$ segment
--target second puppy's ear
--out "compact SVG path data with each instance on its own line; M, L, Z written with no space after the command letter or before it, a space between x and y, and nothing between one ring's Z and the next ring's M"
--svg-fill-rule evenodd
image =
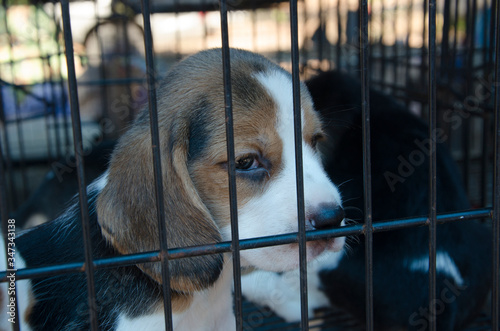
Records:
M149 129L149 121L144 114L121 139L112 157L106 185L98 197L98 218L103 234L118 251L123 254L151 251L159 249L159 235L155 196L152 150ZM189 123L181 118L165 118L160 124L162 168L162 177L167 235L169 248L194 246L221 242L221 235L207 208L201 199L189 175L187 164ZM203 256L178 259L169 261L171 290L184 293L202 290L213 284L219 276L223 265L222 253ZM156 281L161 283L161 263L147 263L137 266Z

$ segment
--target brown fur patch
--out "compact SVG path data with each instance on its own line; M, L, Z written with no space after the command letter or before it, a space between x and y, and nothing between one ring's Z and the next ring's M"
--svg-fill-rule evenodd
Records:
M213 243L221 241L218 221L227 222L225 215L228 210L227 173L221 163L227 160L225 153L225 124L221 50L209 50L195 55L181 62L171 70L158 92L158 121L160 140L166 228L169 247L182 247ZM111 159L107 184L99 196L97 205L98 219L104 234L116 249L125 254L159 249L159 237L156 210L152 155L148 112L142 112L130 130L122 136ZM264 58L248 52L231 50L234 116L235 120L235 141L237 153L260 152L269 161L271 172L279 167L281 147L274 128L274 108L272 101L252 77L252 73L270 69L282 70ZM222 255L210 255L170 261L171 285L174 291L189 293L208 287L217 279L222 268ZM210 134L210 146L207 152L193 164L188 164L190 128L194 111L209 111L210 120L206 129ZM238 179L238 193L243 204L245 199L263 188L250 181ZM157 281L161 282L160 263L149 263L138 266ZM201 96L210 102L211 107L200 107Z
M319 117L318 112L314 111L313 103L305 85L301 84L301 105L304 112L303 134L303 138L305 142L312 146L314 137L319 134L323 135L321 120Z
M188 309L191 304L193 300L193 296L189 294L175 292L171 292L171 301L172 313L181 313Z
M229 223L229 203L225 122L226 124L221 49L199 53L182 61L170 71L158 92L158 121L162 166L162 178L168 246L172 248L200 245L220 242L222 238L219 229ZM119 252L124 254L156 250L160 249L156 206L149 119L148 113L144 111L138 117L131 129L122 136L112 156L106 186L99 195L97 205L98 219L104 235ZM250 154L258 156L266 171L259 172L259 176L245 174L241 172L237 175L238 207L243 206L249 199L262 193L275 175L282 167L282 143L276 128L277 110L273 100L254 76L259 72L284 70L262 57L245 51L231 50L231 71L236 159ZM192 300L191 293L207 288L217 280L223 266L222 254L210 255L169 261L174 313L186 310ZM310 143L319 130L319 120L315 113L307 90L302 86L302 106L304 110L304 139ZM138 266L156 281L161 282L160 263L146 263Z
M28 292L28 302L29 302L25 310L24 315L23 317L25 321L30 321L32 316L34 307L37 301L31 289L31 285L30 288Z
M269 179L280 169L282 145L276 129L276 106L273 101L258 83L247 79L246 83L259 96L251 100L245 98L248 94L241 95L237 93L233 93L233 101L235 154L236 158L251 154L259 155L260 162L264 162L269 174L260 180L246 178L242 176L237 176L237 188L238 206L242 206L251 198L263 192ZM193 162L189 167L191 175L201 197L216 220L225 221L218 226L228 225L229 219L229 203L227 163L228 162L226 149L224 114L222 105L216 105L220 112L214 115L208 143L202 157Z

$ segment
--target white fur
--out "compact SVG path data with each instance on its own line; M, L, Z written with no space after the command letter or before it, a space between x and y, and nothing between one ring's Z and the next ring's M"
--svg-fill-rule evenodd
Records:
M89 185L89 190L96 190L97 192L101 192L104 188L106 185L108 181L108 171L107 171L104 173L95 180Z
M20 280L15 282L15 287L17 303L17 309L16 314L20 323L20 330L31 330L24 319L25 313L28 306L31 294L31 284L30 280ZM12 323L7 320L11 317L8 315L9 309L7 305L9 301L8 291L10 286L8 282L0 283L0 293L2 305L0 307L0 330L12 330ZM0 232L0 270L7 270L5 248L5 244L2 236ZM15 254L15 269L21 269L26 267L24 261L19 254ZM7 275L9 275L10 271L7 271Z
M206 331L235 330L235 319L232 308L232 262L227 257L222 274L212 287L194 294L194 298L190 306L185 312L172 314L173 324L173 328L177 331L188 331L195 330ZM158 312L148 315L135 318L129 318L123 314L119 316L116 328L117 331L135 331L140 330L157 331L161 331L165 330L165 320L163 310L163 306L161 306Z
M464 281L458 268L453 260L447 252L441 251L436 252L436 272L444 274L450 277L454 280L456 284L461 286L464 285ZM407 261L407 265L410 270L416 272L423 272L427 273L429 270L429 259L428 255L418 259Z
M119 317L116 327L116 331L128 331L147 330L156 331L165 330L165 321L163 311L149 315L141 316L134 318L129 318L122 313Z
M239 229L240 239L296 232L298 228L295 157L293 119L292 83L289 77L280 72L259 73L256 77L274 100L278 108L276 126L283 145L282 158L282 170L273 178L265 192L258 196L253 198L239 208ZM339 192L329 179L322 167L319 155L307 144L303 141L304 189L306 215L308 209L312 209L323 203L342 204ZM291 249L291 245L287 245L241 251L242 262L265 270L276 271L290 270L298 267L298 249ZM337 238L336 247L340 250L343 246L345 238ZM225 240L230 239L230 232L228 228L222 230ZM313 257L322 252L313 252L308 249L308 257ZM262 220L267 220L263 225Z
M268 271L258 270L246 275L242 275L242 292L245 298L262 306L268 307L279 316L289 322L294 322L299 321L301 316L300 279L300 271L297 269L280 274ZM341 252L334 252L328 251L323 253L316 259L308 263L307 272L308 306L308 312L311 317L314 311L319 308L329 306L329 300L320 289L319 270L327 268L335 268L344 254Z

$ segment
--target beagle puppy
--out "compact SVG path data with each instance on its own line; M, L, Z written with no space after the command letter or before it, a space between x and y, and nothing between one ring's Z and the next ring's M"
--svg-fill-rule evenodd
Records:
M225 127L222 49L212 49L190 56L173 67L159 87L158 112L167 239L170 248L211 244L231 240ZM277 65L261 56L242 50L230 49L231 76L234 122L239 239L296 232L298 228L291 75ZM156 214L149 113L143 110L131 127L119 140L111 158L108 170L87 188L93 258L100 259L118 255L159 250L159 234ZM230 330L235 328L232 297L232 262L230 253L169 260L173 323L175 330ZM160 263L145 264L95 270L96 312L101 330L164 330L161 267ZM305 85L301 85L302 146L303 151L306 230L342 226L344 217L339 193L322 168L317 142L323 138L322 125ZM86 281L83 272L31 279L32 297L27 311L19 314L33 330L76 330L89 329ZM18 259L23 259L27 268L84 260L79 204L75 202L66 212L56 219L24 233L17 238ZM297 268L299 264L298 243L241 251L242 266L278 272ZM326 250L340 251L344 246L344 237L307 242L307 257L310 261Z

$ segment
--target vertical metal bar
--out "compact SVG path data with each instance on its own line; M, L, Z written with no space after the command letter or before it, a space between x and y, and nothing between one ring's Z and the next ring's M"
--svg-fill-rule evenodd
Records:
M494 47L488 47L488 37L489 37L487 32L488 30L488 18L489 12L491 8L488 3L488 0L484 0L484 2L478 6L483 9L482 10L481 14L482 14L482 39L481 44L482 42L482 52L483 54L482 63L487 64L489 63L488 54L488 49ZM493 15L491 15L489 20L493 20ZM485 71L487 70L486 66Z
M465 77L468 82L473 81L474 61L476 50L475 51L476 30L477 0L467 1L467 18L466 35L468 51L466 53L466 72ZM471 137L472 132L471 127L472 123L470 118L464 120L463 127L464 132L462 136L463 140L463 151L464 155L463 160L463 179L466 190L468 193L470 190L470 177L472 161L471 156ZM466 87L465 95L470 95L470 88L468 83Z
M324 13L322 0L318 0L318 10L317 14L318 16L317 18L319 22L319 26L317 31L319 32L317 36L318 37L317 48L317 57L319 61L319 67L321 68L324 57L323 55L325 47L327 47L327 43L323 44L326 40L326 28L325 15ZM305 23L304 26L306 26Z
M340 9L341 3L342 0L337 0L336 10L337 32L337 42L335 48L336 46L336 58L335 56L336 62L336 68L337 70L341 68L342 64L341 60L342 58L342 17Z
M365 218L364 222L365 246L365 281L366 285L365 290L366 328L366 330L373 330L373 238L372 215L372 197L371 174L371 152L370 147L371 143L370 124L369 81L369 72L368 68L369 52L368 17L368 0L360 0L359 6L360 18L359 22L360 32L359 38L360 48L360 65L362 90L361 95L362 117L363 121L362 125L363 137L363 172L364 198Z
M382 86L385 90L386 76L386 68L387 58L386 49L384 45L384 34L383 31L380 35L379 44L380 53L380 57L378 62L380 67L380 79L382 83ZM383 0L381 2L381 6L380 23L382 27L382 29L385 29L385 18L386 14L385 1Z
M49 84L51 93L51 111L54 131L54 135L55 154L52 159L46 160L50 163L58 158L63 155L62 150L62 134L58 124L58 116L64 116L64 112L62 111L58 114L57 110L57 106L59 98L56 88L56 83L54 79L54 71L52 67L51 59L55 54L50 54L46 53L46 62L47 64ZM43 8L40 3L38 6L42 12ZM54 56L57 56L60 60L59 52ZM39 15L39 11L37 9L37 16ZM57 23L54 19L54 24L58 24ZM62 106L61 109L65 109Z
M59 86L61 93L61 121L59 122L56 117L55 122L56 128L62 127L64 135L64 147L56 157L60 157L65 154L70 152L70 148L69 125L66 110L67 96L66 91L64 87L64 80L62 76L62 72L61 45L58 41L62 33L60 26L60 21L56 17L56 5L54 2L52 5L52 18L56 26L56 30L54 34L54 41L56 41L57 53L57 61L58 73L57 77L59 81Z
M153 46L150 15L150 5L149 0L141 0L141 5L143 17L145 50L147 74L148 98L152 146L155 193L157 216L156 214L159 227L159 235L161 255L161 268L164 309L165 326L166 330L173 330L172 317L171 300L170 277L168 259L168 244L165 217L163 189L161 163L160 150L160 144L158 124L157 98L156 91L157 82L156 78L153 51Z
M444 1L443 18L442 34L441 49L440 72L440 78L448 78L449 66L454 62L450 62L449 53L450 48L449 45L450 20L451 10L451 0Z
M9 255L8 256L9 251L8 238L8 218L9 220L7 193L7 187L4 164L4 159L3 155L2 144L0 140L0 214L1 226L4 242L5 255L0 257L0 259L5 259L7 269L10 269L8 261ZM14 307L15 311L18 311L17 297L15 291L8 291L8 297L9 302L14 302ZM19 331L19 318L17 313L14 317L14 322L12 325L12 331ZM0 114L4 115L3 114L3 100L0 92ZM18 249L15 246L15 241L14 244L14 249Z
M102 115L105 118L110 118L111 116L109 112L114 110L112 109L108 109L107 105L109 104L108 97L111 91L112 87L105 82L108 77L106 71L106 55L108 55L110 59L112 54L104 54L104 45L101 34L99 32L101 26L105 21L102 20L99 14L99 5L98 1L94 1L94 18L97 23L96 23L94 32L96 40L98 54L90 54L90 56L94 55L95 57L99 57L99 66L98 70L99 74L99 79L104 83L99 90L99 97ZM110 133L103 129L103 137Z
M311 58L310 52L308 47L302 47L299 51L299 59L302 58L304 62L303 64L304 66L303 68L305 72L305 70L307 66L307 59ZM303 25L304 26L308 26L309 16L307 2L303 2L303 9L301 12L301 21ZM312 49L313 57L315 56L314 53L314 49ZM298 24L298 19L299 21L298 14L297 15L297 26ZM299 61L299 69L300 67L301 63ZM321 33L317 36L320 37ZM313 44L314 46L314 41Z
M47 82L44 76L41 86L41 98L47 98L44 107L44 116L45 124L44 126L47 133L47 161L50 166L53 152L52 139L50 132L50 116L55 117L55 97L52 87L52 82L50 78L52 74L50 68L50 58L47 53L43 53L42 49L40 31L41 29L39 19L39 14L40 10L43 10L40 4L36 4L34 12L35 16L36 40L37 50L39 54L40 63L42 74L43 75L47 74L49 78ZM56 144L56 150L58 146L57 142L59 141L58 136L59 131L56 128L55 133L54 140ZM44 64L46 60L47 64Z
M393 90L389 92L393 92L396 85L399 85L399 77L398 73L399 65L400 67L398 52L399 54L399 44L397 36L397 34L393 45L392 48L393 49L391 62L393 71L393 82L392 87L389 87ZM393 7L394 14L392 18L392 27L395 32L398 30L398 26L397 17L399 9L398 4L396 1L394 4L394 9ZM390 81L386 82L390 84Z
M14 58L13 50L14 41L8 25L8 7L7 0L3 0L2 2L5 12L5 16L3 22L5 31L7 35L10 64L10 69L12 76L12 92L15 105L15 117L16 133L18 141L17 146L19 149L19 160L21 177L22 199L26 198L28 195L26 162L24 136L21 124L22 115L20 109L20 99L19 95L16 91L17 87L16 82L16 76ZM17 205L17 193L12 195L14 204ZM14 186L13 181L11 181L12 189ZM13 189L12 193L17 192Z
M485 110L486 116L482 117L483 127L483 131L481 145L481 154L482 152L480 163L481 161L480 186L480 206L483 207L488 206L490 170L489 172L490 153L491 147L490 143L492 138L490 129L492 124L491 119Z
M412 26L413 0L410 0L408 5L407 12L407 37L405 47L405 89L406 87L405 94L405 101L407 108L411 100L409 96L410 86L409 86L411 81L410 79L411 61L411 52L410 39L412 35L413 31Z
M81 219L84 245L85 269L87 285L90 325L91 330L98 330L97 312L95 298L94 265L92 259L92 246L90 233L88 205L85 178L83 159L83 150L81 126L79 105L75 69L73 43L68 0L61 0L64 37L68 76L68 86L70 98L70 103L75 157L79 191L79 203L81 210Z
M483 207L488 204L489 190L489 179L490 171L489 173L490 151L492 138L490 129L492 124L492 118L488 116L487 111L484 111L485 115L483 118L482 153L481 159L480 198L480 205ZM484 78L491 74L493 67L489 57L489 49L494 49L493 45L489 45L488 20L488 16L492 7L489 6L488 0L484 0L484 2L478 6L483 8L481 12L483 17L482 28L482 41L481 39L482 47L482 62L484 65L483 73L482 74ZM494 20L492 12L489 20ZM488 98L490 102L493 99Z
M491 33L489 35L490 39L488 40L490 41L489 46L490 44L489 51L489 60L493 67L494 66L496 62L494 57L495 53L494 52L495 48L493 46L495 43L495 31L499 31L495 29L496 25L495 26L496 22L493 12L495 9L497 5L498 7L499 0L492 0L491 6L491 10L490 29ZM498 16L495 18L498 19Z
M500 324L499 308L500 294L500 83L500 65L499 61L500 49L500 2L497 0L495 3L496 7L495 24L496 28L494 30L496 35L495 46L495 56L494 79L495 84L494 101L494 109L495 113L494 122L495 135L494 150L494 177L492 221L493 225L493 264L492 304L492 330L500 330Z
M369 27L367 28L371 31L373 31L374 22L377 22L377 19L374 18L374 12L373 10L374 6L373 4L374 0L369 0L369 7L373 9L372 10L371 14L372 18L368 20ZM375 56L374 58L374 52L369 52L368 57L368 63L370 63L373 65L377 60ZM368 79L372 81L373 81L373 78L374 72L370 71ZM375 40L373 39L368 41L368 42L373 44L371 45L375 45ZM360 22L361 20L361 15L359 18ZM362 67L362 65L360 62L360 67ZM361 11L361 8L358 9Z
M459 40L458 36L459 6L459 0L456 0L455 3L454 13L453 24L453 37L454 35L453 41L450 62L454 64L455 64L457 59L458 53L458 46ZM453 81L454 77L456 74L456 66L452 64L451 69L449 74L449 81Z
M326 11L324 19L325 25L325 31L326 49L326 53L325 55L328 61L328 65L327 69L330 70L334 67L333 50L333 46L328 38L328 30L332 30L333 18L333 0L328 0L326 6Z
M484 115L482 119L483 128L481 146L481 158L480 162L481 166L480 171L480 205L484 207L488 204L489 190L489 174L490 176L489 168L491 143L491 131L488 129L492 126L491 118L485 109L483 112ZM482 53L482 58L481 60L484 67L482 71L482 77L488 77L493 70L493 66L489 61L488 50L494 48L493 45L488 45L489 40L488 27L488 16L489 12L492 8L488 5L488 0L485 0L477 6L482 9L479 14L483 16L481 27L479 27L482 37L479 42L481 44L480 49ZM489 101L493 100L490 95ZM491 15L491 20L493 20L493 15Z
M5 177L6 172L5 165L8 162L5 162L4 157L3 148L3 143L6 143L5 141L2 143L0 139L0 217L2 229L5 231L7 228L3 222L8 219L9 210L8 212L9 206L7 196L7 188L6 175ZM5 133L5 120L3 100L3 95L4 94L0 93L0 127Z
M2 136L5 148L5 165L1 165L6 167L6 172L13 174L13 169L12 160L11 156L9 135L7 133L7 129L6 116L4 107L3 102L3 96L0 92L0 128L2 132ZM5 190L11 192L10 197L6 197L6 203L4 208L15 206L17 199L15 198L16 192L14 184L14 179L12 174L9 178L8 184L9 188L6 187ZM4 162L3 157L4 155L2 151L2 159L0 161ZM7 185L7 182L4 183Z
M234 132L233 123L232 100L231 75L230 56L227 11L227 5L226 0L220 0L221 29L223 70L224 96L226 124L226 141L228 160L228 170L231 224L231 239L233 266L234 296L234 309L236 324L236 330L242 330L243 326L241 282L240 254L239 247L238 215L237 206L235 167Z
M428 34L428 27L426 23L426 17L428 14L428 1L430 0L424 0L423 3L423 18L422 25L423 23L422 36L421 59L420 58L421 64L420 62L421 72L423 73L427 70L426 65L427 59L426 54L428 54L427 51L426 46L426 42ZM425 79L425 75L421 74L423 75L419 75L420 81L421 86L425 86L426 81ZM425 104L422 105L422 109L425 110Z
M296 172L297 206L298 218L299 259L300 279L301 319L301 330L308 330L308 302L306 248L305 221L304 190L303 172L302 151L302 132L301 109L300 92L299 69L298 25L298 17L297 0L290 0L290 7L291 50L292 68L293 102L294 126L294 133Z
M124 18L120 18L122 28L122 32L121 36L124 42L124 50L118 54L120 60L123 58L125 62L125 76L128 80L128 78L132 77L132 71L131 60L132 48L130 44L130 37L128 31L128 25L129 21ZM128 112L126 118L127 124L133 123L134 115L134 110L131 104L127 103L126 107ZM127 82L125 88L127 95L132 95L132 91L131 82Z
M429 107L429 137L431 145L431 151L429 161L429 309L431 317L436 316L436 309L435 305L436 295L436 223L437 216L436 199L437 201L436 186L436 70L435 66L436 60L436 0L429 0L429 25L428 46L429 50L428 59L429 70L428 74L429 86L428 84ZM436 331L436 319L430 317L429 324L430 331Z

